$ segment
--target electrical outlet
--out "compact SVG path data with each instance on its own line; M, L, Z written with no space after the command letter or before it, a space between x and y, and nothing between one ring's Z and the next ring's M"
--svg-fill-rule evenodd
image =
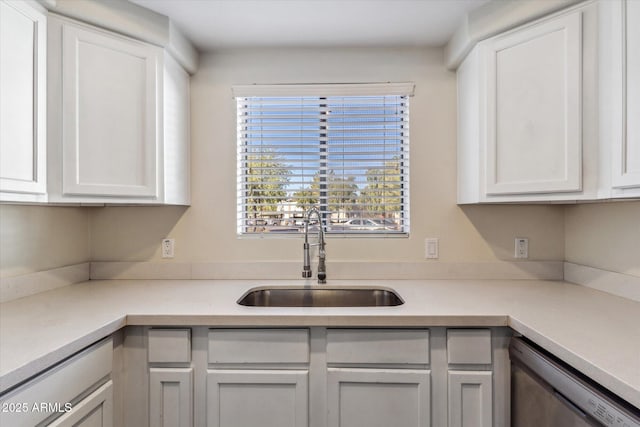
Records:
M171 239L167 238L162 240L161 249L162 247L162 258L174 258L175 239Z
M425 238L425 259L439 259L439 238Z
M515 252L514 257L517 258L528 258L528 238L515 238Z

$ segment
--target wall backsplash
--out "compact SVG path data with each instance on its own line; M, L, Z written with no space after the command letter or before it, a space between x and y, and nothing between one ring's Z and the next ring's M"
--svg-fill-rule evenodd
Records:
M640 201L588 204L565 207L565 259L569 262L588 266L633 276L640 277Z
M8 205L0 205L0 277L12 277L65 266L87 262L90 258L89 235L89 212L87 208L75 207L28 206Z

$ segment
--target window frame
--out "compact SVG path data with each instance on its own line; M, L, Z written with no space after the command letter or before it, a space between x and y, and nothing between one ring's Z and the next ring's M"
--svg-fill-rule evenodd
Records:
M232 87L233 97L236 102L236 108L238 123L236 139L237 157L236 234L238 238L297 237L301 235L300 231L278 232L257 231L253 232L245 232L248 212L246 198L246 181L241 180L248 175L240 170L246 169L248 151L242 150L248 147L246 129L242 125L247 123L247 117L241 115L239 100L262 98L317 98L318 105L322 111L322 101L328 98L375 97L399 97L404 100L403 106L407 110L395 116L400 118L401 128L404 132L398 138L401 156L398 160L400 171L397 175L402 189L400 207L401 217L399 226L401 230L392 230L385 228L381 230L330 230L327 217L330 195L327 191L327 179L330 169L323 162L322 152L327 152L329 138L326 132L327 117L321 117L318 121L320 126L318 130L319 138L316 144L319 148L320 164L316 172L325 171L319 175L318 189L320 204L326 208L323 212L323 227L328 238L346 238L361 237L386 238L409 237L410 229L409 121L409 98L414 95L415 86L412 82L402 83L323 84L301 85L237 85ZM369 217L354 217L366 221ZM381 223L386 223L386 217L381 217ZM296 218L292 224L297 224Z

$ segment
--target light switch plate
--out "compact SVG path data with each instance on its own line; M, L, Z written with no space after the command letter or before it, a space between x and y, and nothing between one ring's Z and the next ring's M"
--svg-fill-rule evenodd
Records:
M524 238L519 237L515 238L515 252L514 257L517 258L528 258L528 238Z
M425 259L439 259L439 238L425 238Z
M161 249L162 254L162 258L174 258L175 239L171 239L167 238L162 240Z

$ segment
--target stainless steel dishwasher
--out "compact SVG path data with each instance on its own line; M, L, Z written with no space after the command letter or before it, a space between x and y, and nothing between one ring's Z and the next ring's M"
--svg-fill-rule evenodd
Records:
M621 399L569 367L564 363L523 338L512 338L509 351L512 365L512 427L572 427L595 426L640 427L640 409Z

